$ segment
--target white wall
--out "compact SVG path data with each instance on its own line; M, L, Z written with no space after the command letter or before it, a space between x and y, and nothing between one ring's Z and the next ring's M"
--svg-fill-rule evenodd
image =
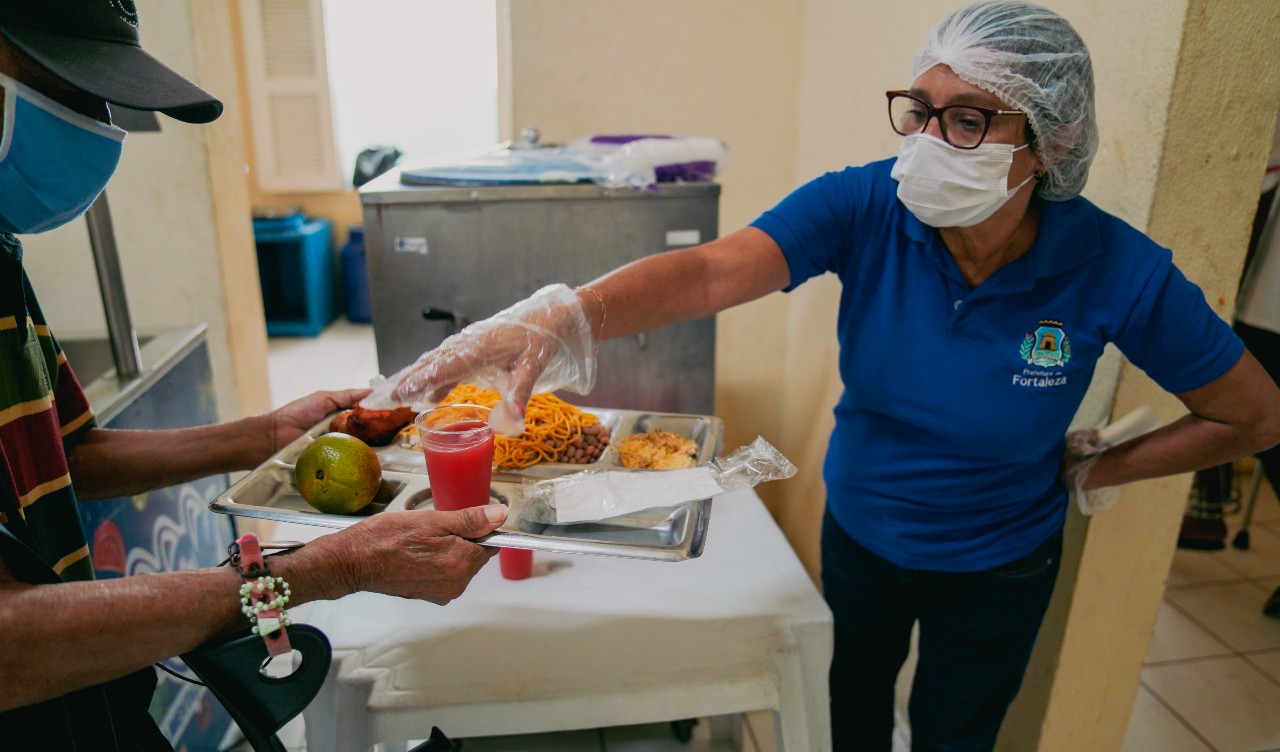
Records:
M209 171L202 128L160 116L162 132L129 134L119 168L107 190L130 310L135 327L141 333L207 322L218 406L223 417L239 414L236 385L232 374L221 268L219 264ZM23 238L26 266L46 316L58 337L104 336L106 328L85 222L79 220L52 232ZM138 0L142 38L148 51L186 76L196 78L191 19L187 3Z

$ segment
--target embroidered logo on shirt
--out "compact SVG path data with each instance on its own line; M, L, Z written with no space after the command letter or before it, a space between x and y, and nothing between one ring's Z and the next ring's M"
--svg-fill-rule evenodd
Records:
M1029 364L1042 367L1065 366L1071 357L1070 341L1063 331L1061 322L1042 319L1034 334L1026 333L1020 348L1020 357Z

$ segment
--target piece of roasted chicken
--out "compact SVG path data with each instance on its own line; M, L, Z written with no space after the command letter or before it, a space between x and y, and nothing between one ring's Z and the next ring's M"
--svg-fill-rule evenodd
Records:
M417 413L410 407L400 407L384 410L372 410L356 405L354 408L342 411L331 420L329 430L345 433L356 437L371 446L381 446L389 443L400 430L414 419Z

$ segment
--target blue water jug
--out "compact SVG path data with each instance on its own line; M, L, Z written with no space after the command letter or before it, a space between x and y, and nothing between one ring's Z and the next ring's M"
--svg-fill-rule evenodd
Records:
M347 318L354 323L371 323L372 319L370 290L363 231L362 226L352 226L349 230L349 238L340 253L340 259Z

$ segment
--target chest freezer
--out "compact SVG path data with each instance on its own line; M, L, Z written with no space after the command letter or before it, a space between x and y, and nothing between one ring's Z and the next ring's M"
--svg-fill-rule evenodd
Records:
M380 371L386 375L399 370L470 322L489 317L549 283L584 284L617 267L647 255L703 243L717 237L719 185L714 183L660 184L653 190L609 189L592 184L517 185L462 187L404 185L395 169L360 188L372 304L372 316ZM587 396L564 395L578 405L711 415L714 408L714 316L600 344L597 385ZM662 304L663 291L655 291L654 305Z

